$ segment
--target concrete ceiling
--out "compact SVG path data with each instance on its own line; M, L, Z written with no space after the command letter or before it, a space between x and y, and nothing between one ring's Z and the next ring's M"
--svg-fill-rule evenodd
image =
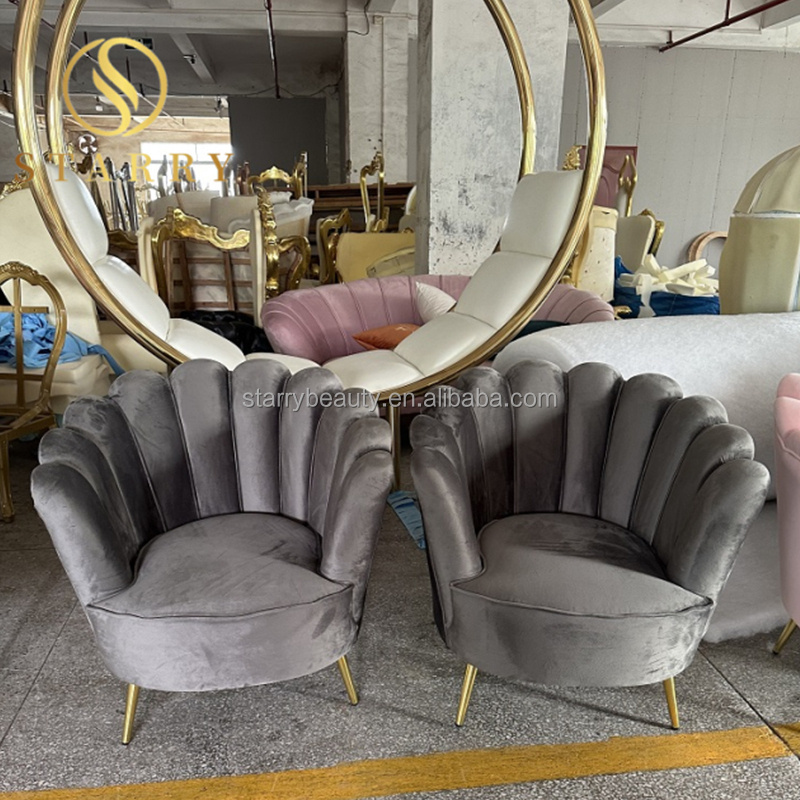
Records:
M606 44L660 46L719 23L725 19L727 0L595 0L591 0L601 39ZM714 48L800 50L800 0L788 1L724 29L712 33L684 46ZM730 0L730 18L764 5L764 0Z
M267 17L264 0L88 0L80 18L80 25L74 41L79 46L88 41L117 36L153 40L153 50L166 67L171 96L222 96L273 92L274 78L270 57ZM281 88L286 95L319 95L338 83L343 70L344 40L348 29L361 30L365 25L365 0L272 0ZM142 53L112 49L112 62L137 85L149 88L156 82L154 70ZM11 0L0 0L0 88L3 80L10 86L12 37L17 8ZM368 14L414 14L417 0L370 0ZM48 0L43 18L43 45L37 65L44 68L50 36L46 25L55 23L61 2ZM75 69L75 95L83 91L96 96L92 80L93 66L87 61ZM43 90L43 68L37 71L37 86Z

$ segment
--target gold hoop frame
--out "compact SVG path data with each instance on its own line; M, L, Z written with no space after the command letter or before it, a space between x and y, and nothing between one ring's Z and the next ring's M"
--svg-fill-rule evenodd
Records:
M186 360L184 355L138 322L107 289L97 276L75 240L58 205L37 132L34 86L36 52L45 0L21 0L15 27L13 81L18 138L23 151L31 154L33 196L58 249L80 282L104 311L138 342L170 366ZM585 66L588 93L590 130L585 170L577 207L560 248L540 283L520 310L486 342L468 356L424 379L379 395L381 401L398 392L417 393L449 380L467 368L481 363L498 351L518 333L563 275L587 224L600 176L606 137L607 117L605 83L602 55L589 0L568 0L576 27ZM483 0L496 24L511 61L519 96L522 124L521 176L533 172L536 138L534 97L529 69L521 40L503 0ZM50 52L46 90L47 141L51 152L64 153L63 108L60 87L70 46L85 0L63 0Z

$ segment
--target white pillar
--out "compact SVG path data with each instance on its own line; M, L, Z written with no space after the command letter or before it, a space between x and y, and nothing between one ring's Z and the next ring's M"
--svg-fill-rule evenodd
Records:
M351 164L348 180L357 181L360 168L371 162L376 150L382 150L385 157L387 182L395 182L408 180L408 139L407 134L409 93L408 68L409 46L409 19L405 13L386 15L370 14L367 20L362 12L349 12L345 54L347 111L346 126L347 158Z
M497 243L518 176L521 148L521 122L518 98L511 64L495 24L482 0L420 0L419 25L419 225L417 229L418 272L471 274L492 251ZM521 36L531 69L536 103L537 137L536 170L556 169L561 159L558 151L569 17L567 0L507 0L507 5Z

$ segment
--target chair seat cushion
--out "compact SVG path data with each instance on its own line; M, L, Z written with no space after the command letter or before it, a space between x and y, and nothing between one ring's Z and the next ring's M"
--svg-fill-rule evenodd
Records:
M509 517L489 523L481 532L479 541L485 569L480 576L457 585L459 590L474 592L499 601L573 614L607 616L671 614L706 603L705 599L669 581L651 547L640 537L618 526L596 519L570 514L523 514Z
M274 514L238 513L206 518L178 527L152 539L141 551L134 567L134 580L125 590L85 607L104 660L111 672L124 682L162 691L208 691L271 683L313 673L335 662L350 649L358 633L358 623L352 613L352 586L328 580L319 574L320 544L318 535L301 523Z
M133 614L145 618L177 616L208 617L240 616L283 607L309 603L341 591L343 587L316 574L319 558L319 537L314 531L297 522L277 515L240 513L202 519L185 525L154 538L143 549L137 561L134 582L123 591L95 605L114 612Z
M617 525L579 515L546 513L513 516L491 522L481 532L479 542L484 567L481 575L452 585L453 620L447 634L447 643L463 660L488 673L551 685L598 686L631 686L658 682L680 673L689 664L711 616L713 602L669 582L648 543Z

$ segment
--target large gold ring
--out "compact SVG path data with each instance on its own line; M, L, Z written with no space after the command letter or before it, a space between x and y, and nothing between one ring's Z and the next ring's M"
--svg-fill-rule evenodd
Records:
M99 279L74 238L58 205L37 132L34 84L35 65L40 25L46 0L20 0L14 39L13 81L18 138L33 170L31 187L36 203L59 250L73 272L101 309L137 341L156 356L172 366L184 361L185 356L144 326L129 313ZM381 401L398 392L417 393L451 379L465 369L481 363L496 353L519 332L564 274L587 223L601 173L607 126L605 82L602 55L589 0L568 0L575 23L586 70L590 128L585 169L577 207L561 246L539 285L519 311L486 342L460 361L426 378L380 395ZM63 106L60 89L70 47L85 0L63 0L50 51L46 89L47 144L52 153L66 153L63 125ZM519 35L503 0L484 0L497 26L509 56L515 76L522 118L522 151L520 175L533 172L536 138L534 99L529 69Z

